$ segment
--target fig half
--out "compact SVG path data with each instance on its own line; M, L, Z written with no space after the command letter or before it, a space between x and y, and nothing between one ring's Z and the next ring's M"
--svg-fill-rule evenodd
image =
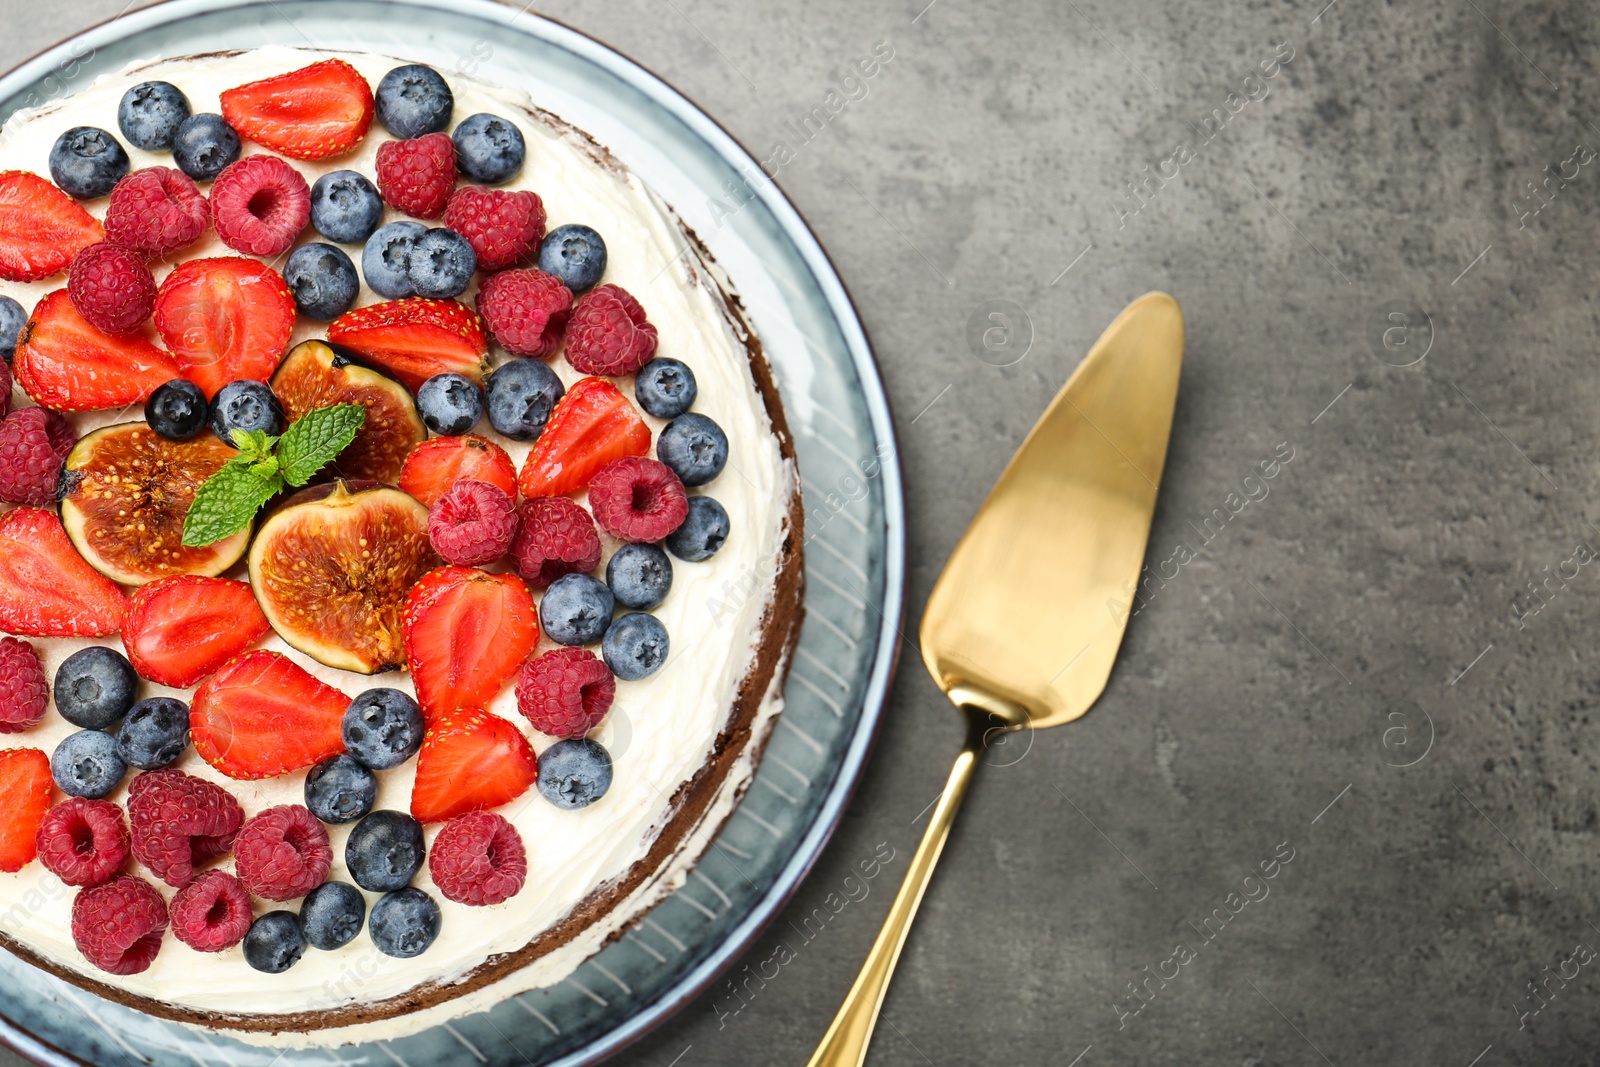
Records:
M315 409L339 403L361 404L368 416L357 436L322 475L329 480L334 476L391 483L397 482L406 457L415 446L427 438L427 431L409 391L403 384L377 370L353 362L347 354L320 340L309 340L292 349L275 372L270 383L291 422Z

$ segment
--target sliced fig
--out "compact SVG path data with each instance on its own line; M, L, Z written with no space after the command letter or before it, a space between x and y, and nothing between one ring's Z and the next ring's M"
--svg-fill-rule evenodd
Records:
M326 471L327 476L395 483L411 449L427 438L427 432L410 393L403 384L377 370L354 362L350 355L320 340L308 340L292 349L273 376L270 385L282 403L291 422L311 410L338 403L358 403L367 409L366 421L354 441Z
M430 544L427 530L428 510L402 491L373 482L340 481L311 487L289 498L263 522L248 555L250 579L258 601L271 626L288 644L326 665L369 675L404 665L402 618L407 595L419 579L441 562Z
M250 528L208 546L188 548L182 544L184 520L200 486L238 453L208 431L188 441L172 441L155 434L143 421L106 426L81 438L67 456L61 484L60 508L63 525L78 551L96 570L120 584L139 585L168 576L187 574L218 576L242 558L250 540Z

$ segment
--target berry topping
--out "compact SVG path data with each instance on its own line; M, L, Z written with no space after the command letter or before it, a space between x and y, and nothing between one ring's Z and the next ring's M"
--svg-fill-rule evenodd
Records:
M446 299L457 297L467 289L478 266L476 253L466 238L453 230L445 228L434 228L417 237L413 243L408 261L408 277L416 295L427 298Z
M183 701L169 697L152 697L141 701L133 706L119 728L117 735L117 750L124 763L142 770L156 770L172 764L189 746L189 707Z
M274 257L289 249L310 221L310 190L304 178L289 164L273 156L256 155L231 164L215 179L211 193L212 221L219 237L231 248L250 255Z
M558 279L538 269L506 270L486 278L481 284L475 303L497 342L511 354L543 359L553 354L560 345L571 314L573 296Z
M75 440L70 426L60 414L39 407L14 410L0 422L0 501L44 507L54 504L63 463Z
M521 837L511 823L498 814L480 811L466 813L450 820L437 835L429 859L429 871L441 894L448 900L473 906L487 906L503 903L521 891L527 876L527 856Z
M221 94L221 111L227 122L246 138L291 158L314 161L349 152L365 137L373 117L374 101L370 86L355 68L341 59L328 59L294 71L230 89Z
M516 575L490 574L470 567L446 566L430 572L409 591L403 615L404 648L419 702L431 720L441 712L486 705L493 700L539 640L538 616L528 587Z
M652 544L624 544L612 556L607 565L606 580L620 605L635 610L648 610L658 606L664 600L672 585L672 567L670 559L660 547Z
M263 915L254 921L243 941L243 955L248 965L256 970L273 974L285 972L301 959L307 945L305 934L299 917L291 911L277 910Z
M635 400L645 412L657 418L673 419L687 411L691 407L697 396L697 383L692 371L680 361L665 357L658 357L643 365L635 379Z
M410 276L410 257L416 241L428 231L423 224L409 220L401 220L382 226L366 239L362 252L361 269L368 286L379 295L392 300L416 296L415 285Z
M589 484L589 504L599 525L614 536L629 542L657 542L682 525L688 510L687 495L679 478L666 464L641 457L628 457L611 463L594 475Z
M299 805L280 805L265 809L248 821L240 831L234 844L236 867L239 879L251 893L273 901L284 901L303 896L326 880L332 861L332 850L326 830L306 807Z
M9 410L11 390L11 377L9 367L13 360L18 339L28 320L28 314L21 304L9 296L0 296L0 357L6 365L4 387L0 392L4 397L4 407L0 409L0 414ZM0 260L4 255L4 237L0 234ZM3 263L0 263L0 276L3 276Z
M21 506L0 517L0 630L23 636L103 636L118 632L128 607L125 596L116 584L91 568L77 552L54 512Z
M173 147L174 162L180 171L195 181L207 181L215 178L230 165L239 159L242 146L238 133L219 114L201 113L184 120L178 128Z
M519 525L511 550L515 569L520 576L536 588L544 588L564 575L572 573L592 573L600 563L601 545L594 521L585 509L567 497L543 497L524 502L519 509Z
M470 708L433 715L418 761L411 802L411 814L422 823L443 822L465 812L495 808L521 797L538 777L537 760L525 736L514 724L480 709Z
M424 838L421 824L410 815L394 810L377 810L366 816L351 831L345 847L345 863L352 877L362 888L376 892L389 892L406 886L421 868L425 858Z
M453 108L453 94L443 77L431 67L415 64L393 68L380 80L376 93L376 115L379 122L397 138L414 138L447 129Z
M286 415L278 398L263 381L241 379L230 382L218 389L210 407L209 424L214 433L231 447L237 447L231 436L233 430L247 432L260 431L271 436L282 435L286 424Z
M649 361L656 350L658 339L656 327L647 321L644 310L627 291L616 285L606 284L592 290L576 300L566 332L565 359L581 373L615 376L635 373Z
M490 373L486 387L486 408L491 425L500 433L514 440L529 441L537 439L543 431L557 403L565 395L565 386L553 370L541 361L533 359L512 359Z
M457 436L468 433L481 417L483 410L483 393L477 384L460 374L444 373L429 378L417 392L416 401L422 419L427 427L437 435Z
M580 738L560 741L544 751L539 760L538 792L558 808L571 810L583 808L602 798L610 787L613 775L613 766L610 754L601 744L593 740Z
M705 496L689 497L687 516L681 526L663 541L667 550L680 559L689 562L699 562L710 558L720 549L730 533L730 521L727 512L715 499Z
M43 866L69 885L81 887L103 884L119 872L130 854L131 838L121 809L111 802L72 797L50 809L38 829L36 837L39 858Z
M508 454L498 445L480 436L468 434L463 436L438 438L419 444L408 455L398 481L400 488L430 508L451 486L464 479L483 481L497 486L511 496L516 494L516 471Z
M411 958L424 953L437 937L441 926L441 914L437 903L423 891L409 886L384 895L373 907L368 925L374 945L384 954L398 958Z
M360 280L354 264L344 251L333 245L316 242L300 246L291 254L284 271L284 280L292 294L295 305L302 316L320 321L331 321L352 307L359 294Z
M137 589L130 599L127 617L122 628L122 642L137 673L156 683L180 689L189 689L268 633L269 625L246 581L183 574L155 580Z
M253 918L250 894L237 877L222 870L211 870L200 875L187 886L179 890L171 901L170 916L173 933L181 941L200 952L218 952L238 944L250 930Z
M338 170L323 175L313 184L311 192L311 223L323 237L340 244L355 244L365 242L379 226L384 204L375 186L364 175L352 170Z
M0 796L7 798L0 816L0 871L15 872L32 862L37 855L39 831L50 809L51 777L49 758L41 750L30 748L0 750Z
M49 157L49 169L56 184L72 197L82 200L103 197L128 173L130 163L125 149L108 131L94 127L81 126L68 129L57 138Z
M14 367L17 381L39 405L63 412L116 409L143 402L159 386L181 374L175 358L137 333L118 336L107 334L88 323L72 305L67 289L50 293L39 302L17 345ZM117 367L117 374L105 374L105 367ZM4 231L0 226L0 246L5 242Z
M376 799L377 781L371 770L349 755L341 754L320 762L309 771L305 783L306 807L322 822L333 824L347 823L363 817L371 810Z
M85 729L107 729L129 712L137 698L138 677L128 659L113 649L96 645L79 650L62 662L55 675L53 693L58 712L70 723Z
M518 708L541 733L560 738L581 737L598 725L614 702L616 687L612 673L602 661L589 651L578 648L560 648L526 661L520 673L516 689Z
M519 487L524 498L564 495L586 487L593 476L613 461L631 456L643 456L648 452L652 433L630 401L608 380L590 377L575 382L555 407L548 422L527 458L519 477Z
M152 167L133 172L113 189L105 219L106 241L147 257L162 257L189 246L203 235L210 221L210 204L192 180L180 171L164 167Z
M385 369L414 391L435 374L449 372L459 373L476 383L483 380L482 364L489 345L478 316L469 307L456 301L412 298L371 305L348 312L328 327L328 341L349 348L367 361Z
M669 636L664 626L654 615L638 612L621 615L607 629L602 642L602 654L606 664L623 681L638 681L654 673L666 662L670 649Z
M328 951L339 948L353 940L361 931L366 915L366 902L361 892L349 883L330 881L314 889L303 901L299 916L309 946Z
M102 885L80 890L72 905L71 926L74 943L88 961L103 971L118 975L138 974L148 969L159 952L163 934L168 925L167 906L160 893L146 881L130 875L122 875Z
M719 425L707 416L692 412L678 416L663 429L657 441L656 450L658 458L676 474L685 486L699 486L709 483L720 474L727 462L729 451L728 439Z
M456 483L431 509L428 526L430 541L440 556L450 563L466 567L482 566L502 558L510 548L518 528L517 509L510 496L501 489L488 483L468 480Z
M466 186L453 193L447 207L446 220L449 227L466 238L476 252L479 269L488 272L503 270L528 260L544 236L546 214L541 198L531 191L509 191Z
M11 281L34 281L65 271L80 250L105 238L102 224L50 182L32 173L20 171L0 171L0 279Z
M32 728L42 721L48 708L50 694L43 667L37 652L29 642L8 636L0 638L0 733L19 733Z
M363 692L351 702L342 721L342 733L347 751L365 766L375 770L387 769L400 765L417 753L423 741L425 722L419 706L413 698L398 689L380 687Z
M596 285L605 272L608 258L604 241L596 231L586 225L568 224L554 229L544 239L539 249L538 268L556 277L574 294L585 293Z
M614 608L614 596L608 586L589 575L574 573L556 579L546 591L539 605L539 619L546 635L561 645L580 646L600 641L609 625Z
M467 118L456 127L453 134L454 152L462 175L470 181L485 185L501 185L521 172L525 156L525 143L521 131L511 121L481 112Z
M178 378L170 381L157 388L146 401L144 411L146 424L157 435L173 441L187 441L198 435L206 426L209 410L206 396L199 386L189 380Z
M150 316L155 307L156 287L153 275L139 255L107 242L86 247L74 260L69 271L68 292L73 305L86 322L109 334L124 334L136 331Z
M191 728L197 752L214 768L235 780L271 777L314 764L343 750L341 724L350 699L279 653L258 649L233 659L203 683L195 693L191 710Z
M86 729L70 734L57 745L50 758L51 775L57 787L70 796L101 799L118 788L128 768L117 750L116 739L108 733Z
M377 186L385 202L400 211L417 218L434 219L443 215L455 186L457 165L456 156L450 137L443 133L432 133L413 139L386 142L379 146L376 159Z
M153 152L169 151L173 148L179 125L192 114L189 99L175 86L165 81L147 81L133 86L125 92L119 104L118 121L121 133L134 147Z
M230 852L244 817L239 803L222 787L171 768L137 775L130 784L127 803L133 855L165 883L180 888L193 881L196 868Z

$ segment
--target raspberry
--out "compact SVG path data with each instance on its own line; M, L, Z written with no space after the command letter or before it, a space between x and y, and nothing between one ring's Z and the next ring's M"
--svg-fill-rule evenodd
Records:
M149 968L159 951L163 934L168 924L167 908L161 894L146 881L130 875L122 875L105 884L80 890L72 905L71 928L75 944L89 962L108 973L119 975L138 974Z
M0 638L0 734L18 733L32 728L42 721L48 708L49 690L42 664L34 647L26 641L7 636Z
M448 821L438 834L429 855L429 872L441 893L448 900L473 906L499 905L521 891L526 879L528 864L524 845L518 832L503 816L488 811L475 811L460 815Z
M688 513L687 494L678 476L662 462L641 457L628 457L614 461L594 476L589 485L589 504L599 525L615 537L632 542L656 542L666 537L682 525Z
M165 256L194 243L203 235L210 219L210 205L193 180L175 168L151 167L133 173L120 181L112 190L104 223L107 242L152 258Z
M467 185L450 196L446 214L446 224L467 239L476 253L478 268L485 272L498 271L515 265L529 258L537 249L545 234L546 213L540 197L531 191L509 191Z
M542 497L524 502L519 509L519 528L511 548L514 568L521 577L536 588L543 588L565 574L576 572L591 573L599 566L601 548L594 522L587 511L567 497Z
M43 866L69 885L84 887L103 884L119 872L130 853L130 836L120 807L108 801L72 797L50 809L37 834L38 853Z
M434 548L447 562L462 566L480 566L502 558L510 548L518 528L518 515L512 498L500 487L481 481L466 479L454 484L434 505L429 514L428 533Z
M440 132L409 140L389 141L379 146L376 159L377 184L383 200L400 211L418 218L433 219L444 213L456 182L456 154L451 135Z
M238 878L224 871L214 870L203 873L173 897L170 907L170 919L175 936L190 947L203 952L218 952L239 943L249 930L253 919L250 895Z
M514 355L544 358L554 353L559 346L571 313L572 293L555 277L533 267L493 274L481 282L475 303L496 341L505 349Z
M256 155L238 161L225 168L214 181L211 194L212 219L218 236L231 248L250 255L274 257L289 249L310 221L310 190L303 176L283 160L270 155Z
M106 334L125 334L137 330L153 313L157 289L152 273L139 256L130 250L107 243L99 243L83 249L72 262L68 280L68 293L73 306L85 320Z
M64 459L75 442L71 427L60 414L36 406L11 412L0 424L0 501L43 507L53 506Z
M655 354L658 338L656 327L647 321L644 310L627 291L616 285L606 283L584 294L574 305L566 334L566 360L583 374L614 376L636 373Z
M226 854L232 848L243 818L241 806L224 788L172 768L139 774L131 783L127 803L133 855L164 882L180 889L194 880L196 867Z
M326 880L332 861L332 849L326 829L304 805L281 805L264 810L250 820L240 832L234 846L238 878L252 893L274 901L286 901L302 896Z
M604 662L584 648L560 648L529 660L522 667L515 690L519 710L541 732L556 737L572 739L584 736L600 722L615 700L615 678Z

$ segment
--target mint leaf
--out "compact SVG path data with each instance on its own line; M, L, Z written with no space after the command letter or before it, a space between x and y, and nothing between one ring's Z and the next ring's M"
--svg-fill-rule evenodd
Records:
M263 477L253 467L229 462L200 487L185 517L182 545L193 547L209 545L239 532L249 525L263 504L284 487L284 478L276 473Z
M366 409L362 405L346 403L313 410L292 424L277 443L278 451L277 459L283 480L292 486L303 486L352 442L365 421Z
M258 462L270 456L273 447L280 438L271 436L260 430L246 431L236 429L230 431L230 436L240 454L234 460L246 464Z

